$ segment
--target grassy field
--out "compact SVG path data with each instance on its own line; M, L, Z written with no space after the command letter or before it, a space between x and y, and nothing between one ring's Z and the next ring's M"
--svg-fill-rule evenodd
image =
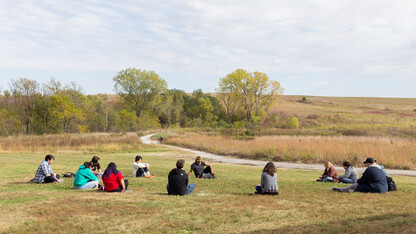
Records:
M0 181L0 232L27 233L56 233L91 232L95 233L132 232L154 233L159 232L206 232L210 233L227 232L288 232L293 233L306 232L387 233L412 233L416 228L416 205L413 201L416 196L416 187L415 178L394 176L399 191L385 194L344 194L333 192L330 188L335 184L314 182L321 172L282 169L278 169L279 196L267 196L253 195L255 185L260 183L261 167L214 164L218 180L189 179L196 184L196 191L189 196L167 196L166 188L167 176L178 158L186 158L185 170L189 170L192 160L185 153L156 146L142 146L136 151L117 153L100 153L102 167L106 167L109 162L114 161L130 183L131 193L111 194L95 191L75 191L72 187L73 179L67 179L61 184L35 184L27 182L34 176L37 167L44 157L44 153L1 153L0 173L3 177ZM75 172L80 165L98 152L80 152L55 153L56 159L52 166L55 172L62 173L68 171ZM131 165L136 154L140 154L151 166L151 173L156 175L157 179L131 178Z
M309 163L322 163L328 160L340 166L346 160L350 161L353 165L360 165L364 161L366 157L374 157L387 168L407 169L414 170L416 162L416 139L411 139L392 137L364 137L342 136L268 136L256 137L252 139L236 139L232 137L213 133L196 133L188 132L177 134L173 133L172 135L165 134L164 143L171 144L213 153L221 155L232 155L245 158L264 160L298 162Z
M279 113L280 122L284 122L285 116L296 116L299 120L300 129L294 130L285 130L272 128L260 131L259 134L266 135L338 135L365 136L388 136L416 138L416 98L377 98L355 97L330 97L306 96L306 102L302 101L303 96L290 96L281 96L278 104L270 111Z

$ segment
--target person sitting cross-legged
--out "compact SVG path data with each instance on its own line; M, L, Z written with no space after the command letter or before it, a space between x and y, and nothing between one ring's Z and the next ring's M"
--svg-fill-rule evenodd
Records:
M201 156L197 156L194 163L191 166L191 168L188 174L188 178L190 176L192 172L194 172L196 177L199 178L212 179L216 179L214 172L214 171L211 165L203 161L202 160Z
M117 170L117 166L114 162L110 162L112 163L109 163L102 177L103 182L104 186L104 191L109 192L124 192L127 190L128 184L128 180L125 180L121 172Z
M91 168L93 164L91 163L93 162L84 162L79 168L76 173L73 184L74 184L74 189L92 189L98 186L99 186L100 182L98 178L92 173Z
M45 156L45 160L40 164L36 172L35 177L33 180L36 183L54 183L61 182L64 180L60 179L59 175L54 173L51 167L51 165L54 161L55 157L49 154Z
M338 176L337 172L335 168L332 164L331 162L327 161L324 164L325 169L323 174L321 175L317 181L326 182L333 182L338 180Z
M265 166L262 173L261 178L261 184L260 186L256 186L256 194L266 194L277 195L279 194L278 190L277 177L277 170L273 162L268 162Z
M363 162L367 167L363 174L361 178L357 180L357 183L344 188L333 187L333 191L346 192L356 192L385 193L388 191L387 178L382 170L375 162L374 158L368 158Z
M176 164L176 168L171 170L168 176L168 180L167 189L169 195L178 195L182 196L184 195L188 195L193 192L195 188L195 184L188 184L189 179L187 174L186 173L183 169L185 162L183 159L179 159Z
M354 167L348 161L344 161L346 162L343 162L343 166L345 170L345 174L340 176L339 177L339 182L345 183L349 183L354 184L358 179L358 174Z

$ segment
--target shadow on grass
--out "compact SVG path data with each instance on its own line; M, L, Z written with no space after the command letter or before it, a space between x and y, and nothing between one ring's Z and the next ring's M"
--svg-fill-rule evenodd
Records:
M322 232L343 233L397 233L401 232L408 233L413 233L416 229L416 212L407 212L405 213L392 213L355 218L340 219L333 222L325 222L318 220L314 224L290 226L286 226L275 229L263 229L242 233L315 233L324 233Z

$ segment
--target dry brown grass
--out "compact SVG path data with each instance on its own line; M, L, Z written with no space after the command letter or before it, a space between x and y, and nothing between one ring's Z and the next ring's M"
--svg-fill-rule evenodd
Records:
M367 157L373 157L377 159L388 168L413 169L416 162L416 139L364 137L319 137L287 136L273 136L259 137L252 140L237 140L230 137L218 136L209 136L192 133L188 133L181 137L170 137L166 139L166 143L197 149L223 155L233 155L246 158L281 161L285 161L315 163L321 163L327 160L331 161L340 166L345 159L355 164L360 164Z
M88 152L114 152L134 150L140 149L144 147L136 133L92 133L90 134L60 134L36 136L13 136L0 138L0 152L71 152L75 151Z

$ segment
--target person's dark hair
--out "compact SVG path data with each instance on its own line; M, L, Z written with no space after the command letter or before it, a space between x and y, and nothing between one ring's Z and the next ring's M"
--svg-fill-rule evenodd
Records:
M135 162L136 162L142 159L142 157L138 155L138 156L135 157Z
M114 162L110 162L107 167L105 171L104 172L104 176L105 176L109 177L111 174L112 173L115 175L119 173L120 173L117 169L117 167L115 163Z
M265 166L263 170L263 172L267 172L269 175L274 176L274 175L277 171L277 169L274 164L273 162L268 162Z
M94 163L90 162L86 161L86 163L85 161L83 165L87 168L91 168L93 164Z
M93 156L92 160L91 161L95 164L97 164L100 159L98 156Z
M186 160L180 159L179 159L176 164L176 166L178 169L182 169L184 167L185 161Z
M343 166L348 167L352 166L350 162L346 161L344 161L343 164Z
M52 159L54 159L56 158L52 155L49 154L45 156L45 161L48 161Z

